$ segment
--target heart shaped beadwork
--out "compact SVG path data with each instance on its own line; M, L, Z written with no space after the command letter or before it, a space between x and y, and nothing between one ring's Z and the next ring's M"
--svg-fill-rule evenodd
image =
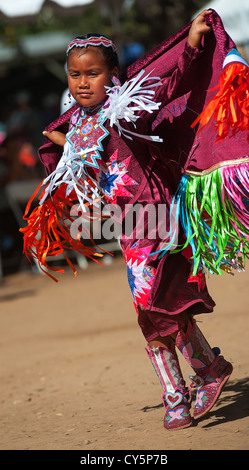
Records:
M167 403L172 409L178 405L179 404L180 404L183 398L183 396L180 392L172 393L168 392L167 394L166 392L165 398Z

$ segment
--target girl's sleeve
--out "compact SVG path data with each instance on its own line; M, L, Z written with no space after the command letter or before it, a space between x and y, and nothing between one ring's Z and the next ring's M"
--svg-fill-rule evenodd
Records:
M153 70L153 63L151 69L151 75L157 76L161 79L160 81L161 85L158 85L155 89L155 94L152 100L159 104L159 109L167 105L169 102L174 100L180 96L189 92L193 86L196 79L197 68L196 66L204 51L190 46L187 41L183 51L177 60L174 60L170 63L161 64ZM143 120L152 121L159 110L151 113L144 111L140 112L140 117Z
M195 65L202 53L198 48L194 48L189 45L186 38L184 42L176 45L176 49L167 51L154 61L153 61L143 69L138 70L138 74L133 76L122 86L117 90L110 88L107 93L109 94L108 106L104 107L103 118L109 119L111 127L116 126L119 132L128 137L133 134L137 137L141 137L150 136L152 141L163 141L157 136L152 137L152 124L155 120L161 108L165 107L169 102L190 91L193 84L192 81L196 75L194 72Z
M156 93L156 100L162 102L163 106L164 105L180 96L185 93L190 91L193 85L193 81L189 80L196 68L196 65L203 53L203 50L199 50L198 48L191 47L187 41L184 50L182 54L178 59L177 66L173 72L170 76L161 77L162 86L158 88L158 90Z

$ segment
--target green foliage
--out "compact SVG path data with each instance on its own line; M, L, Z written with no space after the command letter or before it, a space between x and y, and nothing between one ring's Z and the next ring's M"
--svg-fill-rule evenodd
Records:
M197 10L205 6L206 0L118 0L95 0L93 4L66 11L66 10L55 8L46 3L37 17L24 21L13 21L0 18L0 41L9 44L16 44L20 36L44 32L57 31L68 31L72 33L72 37L78 34L83 34L87 32L101 32L111 37L112 39L124 44L130 41L141 41L148 48L152 47L157 43L161 41L188 22Z

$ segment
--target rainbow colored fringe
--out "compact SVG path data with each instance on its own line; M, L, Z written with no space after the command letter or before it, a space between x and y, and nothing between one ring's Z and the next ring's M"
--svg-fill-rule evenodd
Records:
M171 210L171 216L174 209L174 225L181 224L186 237L186 243L181 247L174 245L174 238L176 234L170 234L171 242L161 251L161 256L168 251L177 252L184 250L189 244L192 248L193 270L194 275L201 269L220 275L224 271L243 270L246 258L249 252L249 158L247 157L239 164L229 163L198 175L189 173L183 176L172 203Z
M193 253L193 271L194 275L201 269L217 274L234 269L239 270L244 269L245 263L249 250L249 157L222 162L203 172L196 172L186 171L181 181L171 206L171 217L173 206L177 224L180 222L186 237L186 242L183 247L175 247L174 242L176 232L170 235L170 243L162 250L162 255L169 250L180 251L190 245ZM216 94L210 101L192 125L193 128L199 123L198 134L206 125L213 125L216 142L231 138L239 132L249 132L249 66L236 49L232 49L225 58Z

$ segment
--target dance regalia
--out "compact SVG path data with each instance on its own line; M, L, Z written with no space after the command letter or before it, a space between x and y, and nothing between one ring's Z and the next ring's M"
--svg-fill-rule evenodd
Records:
M168 235L163 241L159 234L159 221L152 238L148 225L138 218L137 225L143 224L145 232L143 237L137 237L135 233L128 237L122 235L120 241L127 267L128 279L136 309L177 315L189 308L195 313L212 311L214 304L206 288L204 271L220 274L225 270L242 269L249 247L249 216L247 209L249 204L248 151L248 82L248 67L238 54L235 45L224 29L220 17L212 10L206 19L214 31L204 37L204 47L201 51L188 45L187 38L191 23L128 68L122 77L124 85L107 90L107 100L98 110L85 110L76 105L47 127L48 131L58 130L68 134L63 156L61 148L48 141L40 148L39 154L47 173L39 205L30 216L24 215L29 224L24 230L24 250L27 256L36 256L41 266L48 267L45 258L72 249L96 260L95 244L84 246L84 240L70 238L70 209L76 203L84 209L85 204L97 209L103 201L121 206L123 223L127 217L127 208L139 204L144 207L148 204L154 205L158 217L160 207L166 208L165 217ZM173 211L176 224L171 225Z

